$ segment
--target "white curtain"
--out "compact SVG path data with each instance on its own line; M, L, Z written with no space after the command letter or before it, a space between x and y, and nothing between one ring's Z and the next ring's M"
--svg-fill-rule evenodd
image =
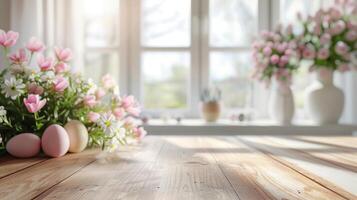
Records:
M17 44L17 48L24 45L29 38L33 36L38 38L45 42L46 46L46 52L48 53L52 51L54 46L67 47L72 49L75 59L71 62L72 68L75 72L81 70L83 65L82 62L82 45L83 47L82 38L81 17L77 14L80 9L80 0L11 0L10 3L11 12L10 21L10 29L20 33L20 38Z

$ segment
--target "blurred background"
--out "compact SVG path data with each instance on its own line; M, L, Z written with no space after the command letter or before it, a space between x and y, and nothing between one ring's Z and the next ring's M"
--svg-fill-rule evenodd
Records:
M328 0L188 0L0 0L0 29L18 31L22 35L17 45L22 45L33 35L41 39L51 48L56 44L71 48L75 55L71 67L98 82L102 75L111 74L120 85L121 94L134 94L143 105L145 115L155 118L169 115L174 117L195 118L200 117L200 91L210 86L217 86L222 92L223 118L228 118L234 114L244 114L252 120L267 119L267 101L270 91L262 84L252 81L250 77L253 65L251 54L251 44L261 30L272 30L278 23L287 24L296 22L296 13L300 12L305 16L323 7L333 5L334 1ZM345 91L345 107L341 122L350 123L357 123L357 73L337 74L336 84ZM304 105L304 89L312 82L306 66L294 79L292 88L294 92L296 108L295 121L306 120Z

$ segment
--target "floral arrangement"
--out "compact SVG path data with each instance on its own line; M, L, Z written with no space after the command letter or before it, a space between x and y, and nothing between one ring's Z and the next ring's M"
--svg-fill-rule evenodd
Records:
M252 77L265 82L269 85L273 77L278 81L287 85L291 83L291 78L293 73L297 71L299 64L298 60L300 55L296 53L297 41L292 31L292 26L288 26L285 30L280 26L278 26L275 31L263 31L261 34L261 39L257 41L253 44L253 58L255 63Z
M71 72L69 62L72 57L71 49L54 47L54 57L42 55L45 48L44 44L35 38L31 38L24 48L21 48L15 52L10 54L10 48L16 44L19 34L13 31L5 32L0 29L0 47L3 51L2 59L5 65L0 74L0 131L3 148L12 137L21 133L33 133L41 137L45 129L52 124L64 125L70 120L77 120L83 123L88 131L89 141L89 145L102 147L106 149L115 149L120 144L124 144L133 139L141 139L146 135L146 131L138 125L135 119L140 113L140 106L133 96L119 96L118 87L113 79L108 75L103 77L100 85L93 84L93 81L84 79L80 74Z
M344 1L336 1L336 6L330 8L326 10L322 9L318 10L315 14L304 19L298 13L298 18L303 27L303 31L300 37L299 51L300 51L303 59L310 60L312 61L311 70L325 68L332 70L337 70L344 72L351 69L351 62L352 56L356 56L357 42L357 6L356 2Z

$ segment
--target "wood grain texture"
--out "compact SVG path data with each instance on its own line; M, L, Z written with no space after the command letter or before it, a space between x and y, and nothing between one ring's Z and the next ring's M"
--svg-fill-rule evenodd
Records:
M141 143L121 148L118 153L107 153L95 151L88 151L78 154L70 154L61 158L51 159L36 158L25 160L16 160L9 158L0 158L0 174L4 174L0 180L0 199L130 199L188 199L228 199L323 199L356 199L356 165L356 152L354 146L354 138L345 147L341 141L350 137L341 138L337 141L326 137L322 140L300 137L228 136L149 136Z
M40 157L24 159L17 159L9 155L4 155L6 156L0 157L0 179L27 168L37 164L46 160L46 158L44 157Z
M95 157L96 151L87 151L80 154L70 154L62 158L49 159L45 161L5 177L0 180L0 196L2 200L25 199L31 199L35 197L43 192L47 190L54 185L59 183L72 175L82 168L95 160Z
M214 156L229 180L233 185L239 197L243 199L343 199L337 194L322 187L315 182L301 175L295 171L271 159L264 154L249 147L234 138L221 137L217 139L211 138L205 138L206 143L213 145L210 147L226 148L228 153L213 153ZM228 152L230 148L232 151Z
M286 146L279 143L274 142L271 137L262 137L258 138L254 137L240 137L240 140L250 146L258 149L268 155L275 160L294 170L316 182L346 199L356 199L357 190L355 182L357 182L357 175L355 172L351 171L327 161L312 156L303 152L296 151L290 148L286 148Z

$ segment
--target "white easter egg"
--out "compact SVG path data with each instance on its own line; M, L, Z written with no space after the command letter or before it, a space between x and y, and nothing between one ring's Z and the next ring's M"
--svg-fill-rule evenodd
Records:
M70 152L77 153L82 151L86 148L88 141L88 133L87 129L84 125L84 124L79 121L75 120L72 120L68 122L64 127L66 130L69 137L70 144L69 151Z

